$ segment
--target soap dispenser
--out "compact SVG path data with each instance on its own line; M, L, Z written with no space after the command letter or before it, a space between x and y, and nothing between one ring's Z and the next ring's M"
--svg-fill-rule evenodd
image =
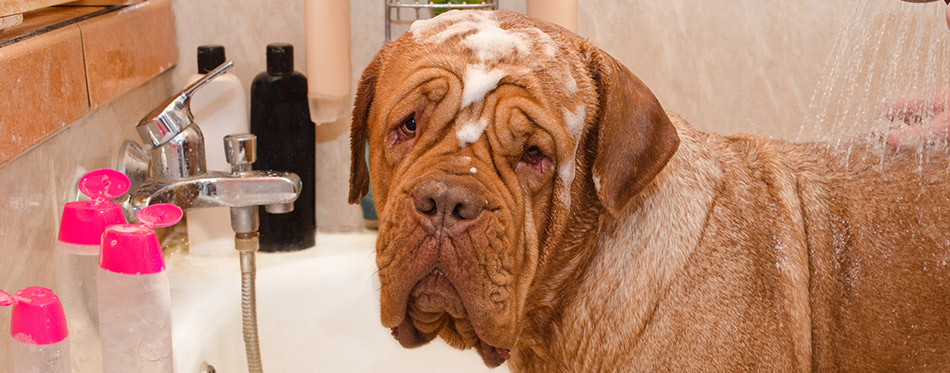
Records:
M195 123L200 123L205 143L206 166L211 170L229 171L231 165L227 163L222 144L224 137L230 134L249 133L247 98L242 82L233 73L224 73L208 83L202 90L202 94L191 98L191 110ZM230 224L230 209L226 207L215 207L186 211L186 219L189 253L201 255L230 255L234 254L233 243L233 231ZM225 48L220 45L202 45L197 48L197 73L190 77L187 84L191 84L206 76L209 72L226 62Z
M78 190L93 200L69 202L64 206L56 245L55 260L57 287L72 333L70 340L73 360L71 365L74 373L93 372L101 372L102 368L98 322L96 282L101 236L107 226L126 223L122 208L109 200L122 195L128 191L130 184L128 177L122 173L111 169L99 169L86 174L78 181Z
M10 352L13 373L54 372L70 372L70 355L67 324L59 298L49 288L37 287L26 287L12 295L0 290L0 306L13 306L10 328Z
M125 224L110 226L103 232L97 282L100 330L104 373L144 372L173 372L173 364L170 307L170 290L161 247L152 227L168 227L178 222L182 216L182 210L173 204L156 204L140 210L135 216L141 225Z
M296 173L302 181L302 189L292 212L284 214L272 214L260 210L260 250L268 252L301 250L315 245L315 221L315 128L310 119L307 80L302 73L294 71L293 46L289 44L275 43L267 46L267 71L259 73L252 82L250 119L251 133L257 136L257 160L255 168Z

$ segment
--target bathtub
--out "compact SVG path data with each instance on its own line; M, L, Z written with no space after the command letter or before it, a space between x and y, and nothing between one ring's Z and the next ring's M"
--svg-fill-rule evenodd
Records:
M389 330L380 324L378 279L375 274L374 252L376 233L333 234L319 233L314 248L293 253L257 253L257 304L263 366L265 372L448 372L490 372L474 350L459 351L438 340L417 349L403 349L391 336ZM177 373L198 372L202 362L207 362L223 373L247 372L241 325L240 304L240 276L237 256L211 257L183 254L166 258L171 286L174 358ZM507 372L507 367L503 366L492 371Z

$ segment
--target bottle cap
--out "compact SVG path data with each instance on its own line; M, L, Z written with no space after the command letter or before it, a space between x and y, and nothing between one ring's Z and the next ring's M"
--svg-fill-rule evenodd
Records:
M267 58L267 72L271 75L284 75L292 73L294 68L293 53L293 47L291 44L283 43L272 43L267 46L266 54Z
M13 305L10 329L11 335L15 340L25 344L38 345L47 345L59 342L69 336L64 312L59 299L50 289L41 287L25 287L12 296L0 290L0 306L8 306Z
M183 214L182 210L173 204L157 204L143 209L137 213L136 218L143 224L121 224L108 227L102 235L99 263L100 268L117 273L137 275L142 275L162 272L165 267L160 244L152 227L165 227L172 226L180 220Z
M107 201L127 192L130 186L130 181L123 173L109 169L99 169L85 174L78 183L79 190L85 195L91 198L91 201L82 201L70 202L65 205L62 216L58 237L58 241L82 245L99 245L102 233L107 226L126 223L121 207L117 204Z
M197 56L198 74L205 74L224 63L226 60L225 48L220 45L202 45L197 47Z

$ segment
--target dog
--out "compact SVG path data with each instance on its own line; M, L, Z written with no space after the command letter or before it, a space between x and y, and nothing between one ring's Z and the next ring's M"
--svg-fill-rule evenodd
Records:
M513 371L545 372L640 371L949 371L950 365L950 208L950 172L947 148L893 149L871 139L845 142L843 146L821 143L800 144L748 135L721 136L696 130L680 117L665 111L650 90L622 64L588 41L560 27L507 11L455 11L413 24L408 33L384 47L364 71L356 95L351 132L352 157L349 202L356 203L368 192L370 175L380 223L376 255L380 283L381 321L404 348L419 347L438 337L458 349L474 348L489 368L507 362ZM368 167L363 145L368 142Z

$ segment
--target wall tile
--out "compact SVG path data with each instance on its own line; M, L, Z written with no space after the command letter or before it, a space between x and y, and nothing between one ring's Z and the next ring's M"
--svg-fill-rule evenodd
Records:
M92 109L101 106L123 92L140 85L172 67L178 60L178 50L175 37L175 23L171 10L172 0L151 0L78 23L83 35L83 49L85 56L89 90L89 99Z
M0 148L0 165L61 129L87 112L88 108L79 28L74 25L31 38L29 43L15 43L0 49L0 98Z

